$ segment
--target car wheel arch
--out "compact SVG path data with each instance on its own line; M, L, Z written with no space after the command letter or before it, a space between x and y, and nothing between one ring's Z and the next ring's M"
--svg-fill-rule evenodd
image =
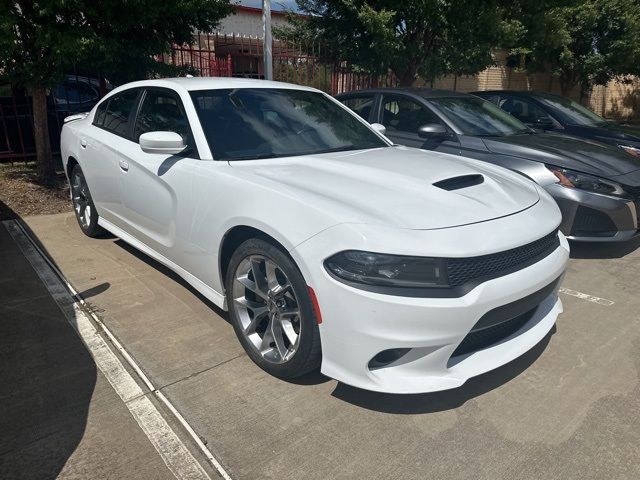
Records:
M71 174L73 170L73 168L77 165L79 165L79 163L73 156L69 156L67 160L66 166L66 170L67 178L71 179Z
M218 259L219 273L222 287L225 288L225 280L231 258L236 249L244 242L252 238L258 238L268 242L280 249L289 256L289 251L282 242L268 233L256 227L248 225L236 225L228 230L224 235L220 244Z

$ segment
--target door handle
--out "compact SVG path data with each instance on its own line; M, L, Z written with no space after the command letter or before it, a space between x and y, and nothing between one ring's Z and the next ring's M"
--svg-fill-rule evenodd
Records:
M119 160L119 164L120 168L124 171L128 171L129 167L129 164L126 162L122 160Z
M80 144L83 149L87 147L87 143L86 139L81 139Z

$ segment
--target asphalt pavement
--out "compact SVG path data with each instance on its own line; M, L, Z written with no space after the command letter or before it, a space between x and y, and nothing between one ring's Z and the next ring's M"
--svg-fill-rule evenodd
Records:
M226 315L165 268L116 238L90 239L82 235L72 214L26 217L26 225L72 284L158 389L171 402L233 479L512 479L640 479L640 299L637 292L640 281L640 241L624 245L575 245L561 295L565 310L553 331L528 354L455 390L423 395L387 395L358 390L315 373L294 383L271 377L252 364L238 343ZM63 435L66 440L47 468L60 468L64 477L71 477L97 459L93 472L115 472L99 478L162 478L168 472L112 394L73 331L67 328L33 275L7 273L26 268L0 228L1 282L0 326L2 403L0 472L20 472L56 443L49 435ZM29 348L49 348L47 356L35 358L27 354ZM61 345L39 347L57 340Z

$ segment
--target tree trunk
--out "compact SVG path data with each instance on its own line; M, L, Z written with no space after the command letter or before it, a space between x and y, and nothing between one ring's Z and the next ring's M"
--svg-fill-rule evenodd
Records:
M563 73L560 77L560 87L562 96L569 97L577 82L576 81L574 76L570 75L564 75Z
M417 69L416 65L411 64L403 71L396 73L400 88L401 87L411 87L416 79Z
M51 184L55 176L55 169L51 151L49 132L48 127L47 102L46 91L44 87L34 87L32 91L34 134L37 164L37 172L40 181L46 184Z

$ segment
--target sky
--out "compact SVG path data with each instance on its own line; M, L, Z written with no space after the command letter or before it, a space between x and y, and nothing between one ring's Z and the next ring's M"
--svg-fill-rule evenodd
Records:
M297 10L295 0L271 0L271 9L275 11L292 10ZM240 0L236 2L245 6L258 8L262 8L262 0Z

